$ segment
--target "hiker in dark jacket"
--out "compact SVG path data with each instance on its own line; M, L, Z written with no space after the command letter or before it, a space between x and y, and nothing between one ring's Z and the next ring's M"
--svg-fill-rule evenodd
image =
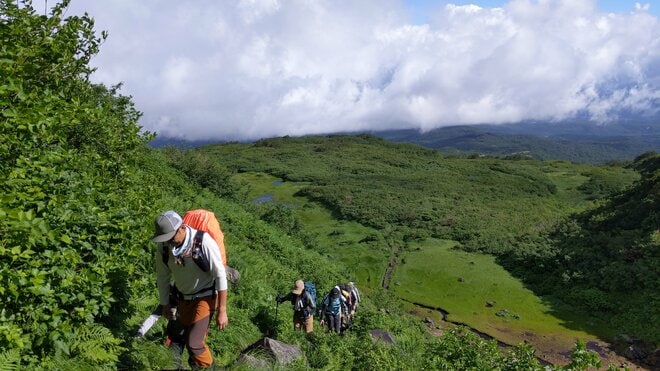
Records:
M293 317L294 329L301 329L304 327L306 333L311 333L313 330L313 314L316 309L316 305L310 294L306 292L303 280L297 280L291 292L284 296L279 296L275 299L279 304L285 301L289 301L292 303L294 311Z
M328 295L324 296L321 312L321 318L320 323L323 327L326 317L328 320L328 329L337 333L340 333L341 327L341 315L348 315L348 310L346 298L342 295L339 287L335 286Z

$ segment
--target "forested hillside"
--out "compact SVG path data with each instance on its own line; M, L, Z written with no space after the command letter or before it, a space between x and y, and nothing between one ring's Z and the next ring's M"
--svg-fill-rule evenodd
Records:
M622 192L617 193L594 208L575 215L560 223L535 244L546 247L541 254L532 259L524 252L508 261L508 265L536 286L538 292L565 298L584 311L609 319L613 327L624 333L630 333L660 343L660 317L657 312L660 307L660 299L657 288L660 282L660 154L647 153L640 156L631 164L643 176L634 186Z
M330 207L338 218L348 218L387 231L390 241L419 240L429 236L447 236L459 240L464 248L502 253L525 248L509 249L506 244L530 233L539 236L564 215L575 210L591 210L586 198L596 198L629 185L639 175L619 168L566 167L564 163L509 163L491 159L460 163L445 162L437 153L408 145L394 145L369 137L299 140L312 146L312 151L289 148L285 139L267 140L252 146L229 145L213 153L151 150L146 143L154 137L138 126L139 113L129 97L121 95L119 86L109 88L91 83L89 63L107 35L95 33L92 20L86 16L65 18L67 1L55 5L50 16L41 16L27 3L18 7L14 1L0 0L0 159L0 304L0 369L91 370L116 369L153 370L169 368L172 360L164 341L164 321L160 321L144 339L136 337L137 327L158 303L153 266L155 247L151 242L154 217L164 210L212 209L219 218L225 233L229 264L241 272L241 285L230 288L228 308L229 327L221 332L211 329L208 341L218 365L232 369L247 369L237 361L241 353L266 335L301 347L303 356L281 369L542 369L533 348L526 344L514 345L502 353L495 341L486 341L462 327L446 327L440 335L409 314L399 300L386 289L369 289L351 330L341 337L318 330L308 336L291 329L291 306L276 307L275 296L288 291L296 278L312 279L322 293L338 283L354 279L354 273L339 262L309 247L317 238L287 208L274 205L257 208L249 200L249 188L236 172L259 166L263 171L312 184L300 194ZM552 368L583 369L599 363L580 343L565 365ZM639 235L656 228L654 236L644 248L657 252L657 217L641 212L639 220L647 220ZM426 182L430 178L457 180L468 192L452 192ZM397 341L390 345L374 341L368 331L375 329L387 330ZM568 172L573 183L556 186L544 169L556 176ZM302 155L320 157L322 161L291 163ZM400 176L418 167L418 180ZM502 223L509 232L496 231L492 223ZM497 212L501 206L523 215ZM417 198L432 190L435 199ZM587 178L594 186L578 190ZM539 208L534 214L517 205ZM625 258L640 258L650 256L636 253ZM379 182L383 179L394 181L395 187ZM371 183L357 183L364 174ZM485 199L475 198L486 188ZM375 171L374 162L386 166ZM436 167L432 176L425 166ZM491 218L474 217L475 211ZM362 151L369 159L356 156Z
M602 164L612 161L628 161L645 151L657 151L660 147L660 135L657 128L660 117L627 119L621 122L600 124L576 121L556 123L524 123L504 125L479 125L443 127L423 133L413 130L396 130L373 133L389 141L414 143L437 150L447 155L460 156L488 155L492 156L530 158L544 160L564 160L581 163Z

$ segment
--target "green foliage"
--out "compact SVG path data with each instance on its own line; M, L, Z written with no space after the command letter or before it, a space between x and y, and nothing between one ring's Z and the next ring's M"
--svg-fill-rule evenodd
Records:
M503 216L485 222L473 212L495 213L504 205L522 213L511 226L514 236L536 226L541 219L512 206L521 203L527 208L543 204L559 192L537 163L517 162L516 166L491 159L446 161L435 152L408 145L394 145L370 136L264 140L250 147L231 143L224 148L210 147L198 152L154 151L144 145L153 137L137 125L140 115L129 98L119 94L120 85L110 88L90 83L90 62L106 35L95 35L92 20L87 16L64 18L68 0L55 5L48 16L39 16L29 1L18 7L14 1L0 0L0 76L0 127L0 263L0 363L3 368L88 370L121 369L147 370L169 368L169 350L163 346L163 320L143 339L134 339L136 327L157 304L153 271L154 248L150 242L154 217L163 210L212 209L221 220L231 265L241 271L241 284L229 296L230 327L224 332L211 331L208 340L219 366L230 366L244 348L266 335L301 345L311 366L321 368L371 368L396 369L497 367L523 368L532 363L530 349L520 348L515 357L503 356L492 342L483 342L473 334L456 332L432 338L418 321L404 314L398 299L384 289L365 294L361 310L350 332L342 337L319 330L309 337L292 330L290 305L275 306L274 297L289 290L294 279L313 279L321 293L350 276L346 265L308 248L316 241L296 214L286 207L245 208L233 201L244 201L245 188L231 176L237 171L261 168L286 180L315 181L302 193L325 204L338 215L380 228L359 243L382 254L389 246L430 236L460 235L468 246L495 250L499 246L481 244L493 237L500 242L507 239L493 231ZM367 331L376 328L388 330L398 339L392 347L373 342ZM481 209L475 195L486 187L491 204ZM458 199L470 203L472 211L452 206ZM348 224L341 225L348 231L330 238L346 238L354 235ZM433 356L429 361L418 349L428 350ZM304 370L303 360L290 367Z
M73 355L98 366L115 362L119 349L117 340L104 328L92 324L109 315L118 296L111 284L113 274L129 277L135 273L134 267L126 264L140 249L115 249L126 238L139 238L141 218L132 213L137 194L127 190L139 181L131 165L139 155L150 134L139 135L138 114L129 98L118 95L117 90L91 84L88 79L91 69L88 64L104 37L95 37L92 20L87 16L63 18L68 1L54 5L50 16L39 16L28 2L19 8L14 1L1 1L0 6L0 37L2 41L0 73L5 79L0 87L0 131L0 185L4 193L0 199L0 261L0 298L4 305L0 318L0 349L20 349L28 363L57 354ZM79 331L87 328L105 336L90 337Z
M656 341L660 340L657 331L660 325L652 310L660 305L659 298L655 293L660 281L660 242L657 237L660 229L660 187L660 155L647 153L635 160L632 165L641 171L642 178L631 187L609 199L598 207L576 215L560 225L551 237L556 250L538 261L531 262L543 264L543 271L529 276L532 282L564 295L585 311L612 322L614 329ZM626 320L610 321L612 317Z
M593 368L597 369L601 367L601 362L596 353L591 352L586 349L586 345L582 342L577 342L575 347L571 353L571 359L570 363L560 368L562 370L585 370Z
M191 151L180 151L172 147L163 149L171 165L184 174L192 182L202 187L207 189L220 197L226 197L241 201L245 201L245 190L241 184L236 182L232 178L233 172L219 162L212 160L209 156Z
M21 357L19 349L10 349L4 351L0 353L0 370L4 371L8 371L19 370L20 360Z
M428 360L428 368L435 369L445 369L480 370L497 368L503 357L499 351L495 341L486 342L479 338L476 334L464 329L459 329L448 331L437 341L431 344L426 352Z

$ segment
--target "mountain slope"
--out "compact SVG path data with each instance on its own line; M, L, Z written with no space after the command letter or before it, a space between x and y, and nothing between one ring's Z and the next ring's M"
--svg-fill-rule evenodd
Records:
M446 154L466 154L475 153L500 156L527 156L531 158L547 160L565 160L583 163L604 163L611 161L631 160L642 152L660 149L660 119L639 120L640 121L598 126L593 124L573 123L563 123L492 125L455 126L436 129L423 133L413 130L398 130L372 133L389 141L413 143L438 150Z

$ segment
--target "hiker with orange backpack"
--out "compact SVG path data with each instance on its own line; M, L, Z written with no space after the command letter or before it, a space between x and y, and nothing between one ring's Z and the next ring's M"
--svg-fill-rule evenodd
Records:
M218 245L209 233L197 230L184 223L180 215L173 211L168 211L156 217L155 226L156 231L152 241L160 245L160 251L156 255L156 272L160 303L163 307L163 313L171 320L177 317L184 330L183 336L189 355L189 363L194 369L211 367L213 363L212 355L205 341L211 319L215 313L217 328L223 330L228 324L226 307L227 299L227 276ZM174 283L179 292L176 311L172 311L169 299L170 283Z

